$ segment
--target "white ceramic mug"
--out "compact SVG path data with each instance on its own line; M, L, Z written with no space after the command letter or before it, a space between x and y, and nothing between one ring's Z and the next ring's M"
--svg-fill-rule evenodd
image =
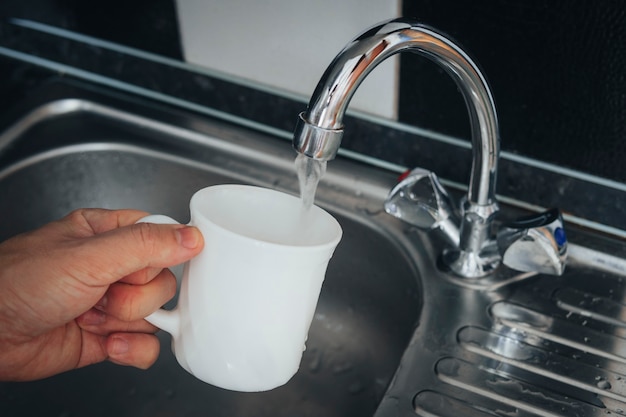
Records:
M172 349L181 366L196 377L215 386L238 391L264 391L283 385L297 372L329 260L341 238L342 232L340 225L330 214L316 206L304 212L300 198L261 187L228 184L208 187L196 192L190 201L191 225L198 227L204 238L205 246L202 252L185 265L177 307L171 311L160 309L145 319L172 335ZM168 217L156 215L143 218L141 222L176 223Z

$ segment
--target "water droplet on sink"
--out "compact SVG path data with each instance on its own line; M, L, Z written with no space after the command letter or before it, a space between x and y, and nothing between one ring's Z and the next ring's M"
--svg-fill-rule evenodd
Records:
M359 380L356 381L349 385L348 390L349 393L355 395L365 390L365 387L363 383Z
M309 363L309 370L312 374L313 373L319 372L322 366L322 353L316 350L312 350L312 357L310 362Z
M504 321L508 321L515 325L515 327L528 327L542 329L549 329L552 324L552 320L550 317L532 310L513 304L506 302L498 302L492 306L491 311L496 319Z
M346 363L341 363L334 366L333 369L333 374L336 375L342 374L348 372L352 370L353 366L350 362L344 362Z
M366 216L374 216L380 213L380 210L377 210L366 207L363 207L357 206L356 209L357 212Z

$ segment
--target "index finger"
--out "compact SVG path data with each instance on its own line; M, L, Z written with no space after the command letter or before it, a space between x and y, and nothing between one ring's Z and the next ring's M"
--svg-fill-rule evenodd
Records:
M82 260L81 264L84 269L81 275L93 278L92 285L107 285L135 272L148 267L167 268L187 261L202 251L204 243L202 235L197 228L183 225L165 225L146 223L137 223L98 234L77 243L74 252L76 258Z
M183 225L161 225L136 222L148 214L144 211L128 209L122 210L90 209L82 209L75 211L56 224L64 230L64 234L71 237L65 244L72 246L71 254L74 261L68 263L72 275L92 285L106 285L146 268L163 268L179 264L188 260L199 253L204 245L201 233L196 228Z
M103 233L118 228L135 224L138 220L150 214L144 211L131 209L125 209L113 210L93 208L94 209L85 209L77 210L76 214L82 216L82 217L95 234Z

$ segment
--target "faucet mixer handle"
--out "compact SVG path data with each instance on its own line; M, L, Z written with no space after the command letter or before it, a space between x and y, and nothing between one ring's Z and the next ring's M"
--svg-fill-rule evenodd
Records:
M563 226L562 215L558 209L552 209L545 212L523 217L503 225L496 236L503 263L513 269L523 271L536 271L543 274L560 275L564 272L567 255L567 240Z
M389 214L423 230L439 230L447 241L458 248L460 237L458 225L459 221L451 198L440 182L435 173L421 168L415 168L401 181L392 189L384 203L384 209Z

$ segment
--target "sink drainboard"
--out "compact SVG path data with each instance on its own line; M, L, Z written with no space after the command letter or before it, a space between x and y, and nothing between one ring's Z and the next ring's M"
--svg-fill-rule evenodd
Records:
M624 277L582 268L573 267L562 278L536 277L512 286L510 295L489 305L485 324L461 326L455 333L456 347L455 353L438 358L433 368L437 383L434 387L420 391L414 398L415 412L421 416L597 416L626 414L626 313Z

